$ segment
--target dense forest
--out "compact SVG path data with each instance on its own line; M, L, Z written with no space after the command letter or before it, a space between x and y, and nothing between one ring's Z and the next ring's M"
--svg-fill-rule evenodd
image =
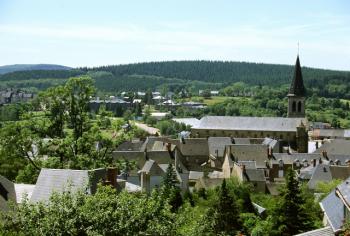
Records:
M243 82L250 86L261 86L278 87L289 84L293 75L293 66L285 65L239 62L201 61L170 61L168 62L154 62L123 65L106 66L91 68L82 68L65 71L47 71L43 70L35 71L24 71L5 74L0 76L0 88L10 87L23 89L28 88L40 90L66 82L67 78L74 76L87 74L95 80L95 85L100 92L112 94L123 91L145 91L148 89L160 89L165 86L168 91L180 91L184 89L197 94L199 89L213 89L217 90L222 89L237 82ZM317 69L304 67L303 72L305 85L308 90L309 94L315 94L323 97L342 98L350 98L350 72Z

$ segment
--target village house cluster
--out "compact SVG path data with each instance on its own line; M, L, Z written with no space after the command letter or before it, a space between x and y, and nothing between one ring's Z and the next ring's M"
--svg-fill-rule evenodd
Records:
M300 180L306 182L309 188L314 190L318 182L336 179L345 180L320 203L324 214L324 228L314 231L320 235L335 235L341 228L350 215L350 141L346 139L350 136L346 130L338 133L331 131L324 135L319 123L313 130L305 115L305 91L299 57L296 62L293 79L288 94L288 114L287 118L279 117L243 117L221 116L206 116L199 120L194 118L173 118L174 121L191 126L191 132L189 138L181 135L176 139L165 137L149 137L145 140L133 140L121 144L113 152L113 159L131 163L137 168L126 168L119 170L114 168L91 170L68 170L42 169L37 181L36 185L24 185L14 184L0 176L1 190L1 207L9 199L14 199L20 202L22 193L27 191L30 202L47 201L52 191L62 191L70 181L70 188L75 191L82 188L89 194L95 193L97 182L107 182L119 190L125 189L131 192L142 191L148 193L160 186L162 178L169 165L173 165L179 186L183 192L190 190L213 187L219 185L226 178L234 177L243 182L251 183L255 191L274 195L278 195L278 187L285 182L284 177L287 169L292 168L297 174ZM114 105L129 106L130 102L112 97L106 100L92 99L90 103L93 110L98 110L99 104L104 103L112 110Z

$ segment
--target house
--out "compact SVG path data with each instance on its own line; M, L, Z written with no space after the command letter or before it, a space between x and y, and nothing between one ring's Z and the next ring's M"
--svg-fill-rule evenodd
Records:
M153 160L152 161L151 159L146 161L145 165L143 166L142 170L139 171L141 175L141 189L147 193L150 193L152 189L160 187L160 186L168 168L170 164L159 164ZM176 185L185 193L188 189L188 175L183 176L175 166L174 168L174 174L177 178L177 183Z

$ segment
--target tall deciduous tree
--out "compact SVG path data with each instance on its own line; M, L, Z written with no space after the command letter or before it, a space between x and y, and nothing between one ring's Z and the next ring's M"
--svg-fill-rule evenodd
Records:
M83 136L83 132L87 130L87 118L88 118L87 114L89 107L89 103L90 97L94 94L95 90L93 84L93 80L89 77L83 76L69 79L65 87L66 92L68 96L68 112L70 123L72 127L75 140Z

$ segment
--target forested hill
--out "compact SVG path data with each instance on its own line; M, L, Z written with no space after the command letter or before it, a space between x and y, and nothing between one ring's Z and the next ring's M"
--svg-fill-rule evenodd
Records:
M188 81L189 80L193 80L211 83L220 83L229 84L240 81L254 85L279 85L289 83L293 75L294 66L288 65L267 64L259 63L235 62L209 61L169 61L167 62L157 62L141 63L122 65L108 66L92 68L83 68L83 70L101 71L105 71L113 73L113 75L118 77L128 75L138 75L159 76L167 78L175 78ZM306 83L317 83L317 81L333 77L350 79L350 72L346 72L309 68L303 67L303 73Z
M87 74L91 76L95 81L95 85L100 92L113 94L123 91L145 91L149 89L159 90L166 86L169 91L173 91L177 92L185 89L195 93L200 89L221 89L236 82L243 82L249 85L265 85L273 87L277 87L290 84L293 75L294 65L283 65L241 62L197 61L169 61L167 62L155 62L108 66L92 68L81 68L69 70L42 70L20 71L0 75L0 89L11 88L28 89L35 92L56 85L62 84L70 77ZM350 97L350 72L328 70L309 68L303 67L303 74L306 88L316 90L321 96L343 96Z
M50 64L14 64L16 65L12 65L0 66L0 74L4 74L17 71L21 71L40 70L68 70L72 69L72 68L60 65Z

